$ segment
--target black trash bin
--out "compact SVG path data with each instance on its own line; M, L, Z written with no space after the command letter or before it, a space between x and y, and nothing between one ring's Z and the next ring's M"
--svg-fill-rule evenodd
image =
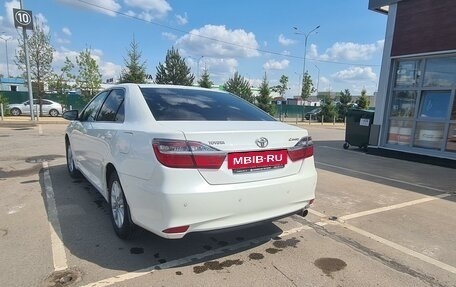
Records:
M346 116L346 125L345 142L343 146L344 149L349 149L350 145L359 147L366 150L369 142L370 130L374 117L374 111L369 110L357 109L349 109Z

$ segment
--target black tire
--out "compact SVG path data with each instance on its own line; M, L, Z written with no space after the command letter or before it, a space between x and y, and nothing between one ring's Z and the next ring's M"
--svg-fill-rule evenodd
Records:
M16 116L22 115L21 114L21 110L17 108L12 108L10 111L11 115Z
M55 109L53 109L49 111L49 115L52 117L55 117L59 116L59 112Z
M110 174L108 185L108 194L111 220L115 231L118 237L122 239L130 239L134 236L135 226L131 219L130 210L118 176L115 171Z
M346 141L343 145L344 150L345 149L348 149L349 147L349 145Z
M66 144L66 154L67 168L69 173L72 178L79 178L81 177L81 173L77 169L75 165L72 151L70 143L69 143L67 139Z

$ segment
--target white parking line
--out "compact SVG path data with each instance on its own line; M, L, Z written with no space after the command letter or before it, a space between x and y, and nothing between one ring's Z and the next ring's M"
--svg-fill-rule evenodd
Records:
M427 197L411 201L393 205L374 209L360 212L347 215L340 217L338 218L343 221L356 218L364 216L378 213L382 212L401 208L415 205L431 201L445 198L451 196L451 194L440 194L442 195L432 196L427 196Z
M52 248L54 269L55 271L64 270L68 268L66 255L64 245L61 239L62 238L62 234L55 201L54 192L52 186L52 181L50 175L48 162L44 161L42 164L44 171L44 185L46 197L47 204L48 218L51 236L51 242Z
M359 234L374 240L387 246L397 250L403 253L416 258L454 274L456 274L456 267L447 264L427 256L405 247L383 238L373 234L351 225L343 222L339 222L340 225Z
M263 242L271 240L271 236L265 236L257 238L233 245L227 246L182 258L171 261L161 264L154 265L150 267L136 271L127 273L102 280L82 286L83 287L103 287L112 285L116 283L120 283L129 280L153 273L155 270L162 269L167 269L172 268L177 266L186 265L195 261L195 259L199 260L221 254L226 253L227 250L232 251L239 250L250 246L253 244L259 244ZM311 230L312 228L306 225L302 225L302 226L281 232L283 233L277 236L282 238L296 233L305 230Z
M40 124L38 124L38 131L39 135L42 135L43 133L42 125Z
M409 182L396 179L382 176L365 172L360 171L342 167L330 164L315 161L317 162L314 163L338 169L360 174L365 175L376 178L382 179L399 183L403 184L417 187L439 192L448 192L448 191L423 185Z

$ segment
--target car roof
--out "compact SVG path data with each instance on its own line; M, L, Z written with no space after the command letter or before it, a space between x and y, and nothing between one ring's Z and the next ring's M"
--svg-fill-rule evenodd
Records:
M204 88L203 87L193 86L174 85L156 84L142 84L128 83L124 83L122 84L118 84L114 85L107 89L106 90L112 89L114 88L138 86L140 88L157 88L178 89L199 90L207 91L210 90L210 91L224 93L228 93L228 92L220 90Z

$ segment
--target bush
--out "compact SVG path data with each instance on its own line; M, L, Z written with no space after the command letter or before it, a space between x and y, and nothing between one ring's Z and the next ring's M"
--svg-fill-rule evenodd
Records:
M9 115L9 111L8 104L9 106L8 98L5 96L1 94L0 95L0 103L4 104L3 105L4 113L5 117L7 115Z

